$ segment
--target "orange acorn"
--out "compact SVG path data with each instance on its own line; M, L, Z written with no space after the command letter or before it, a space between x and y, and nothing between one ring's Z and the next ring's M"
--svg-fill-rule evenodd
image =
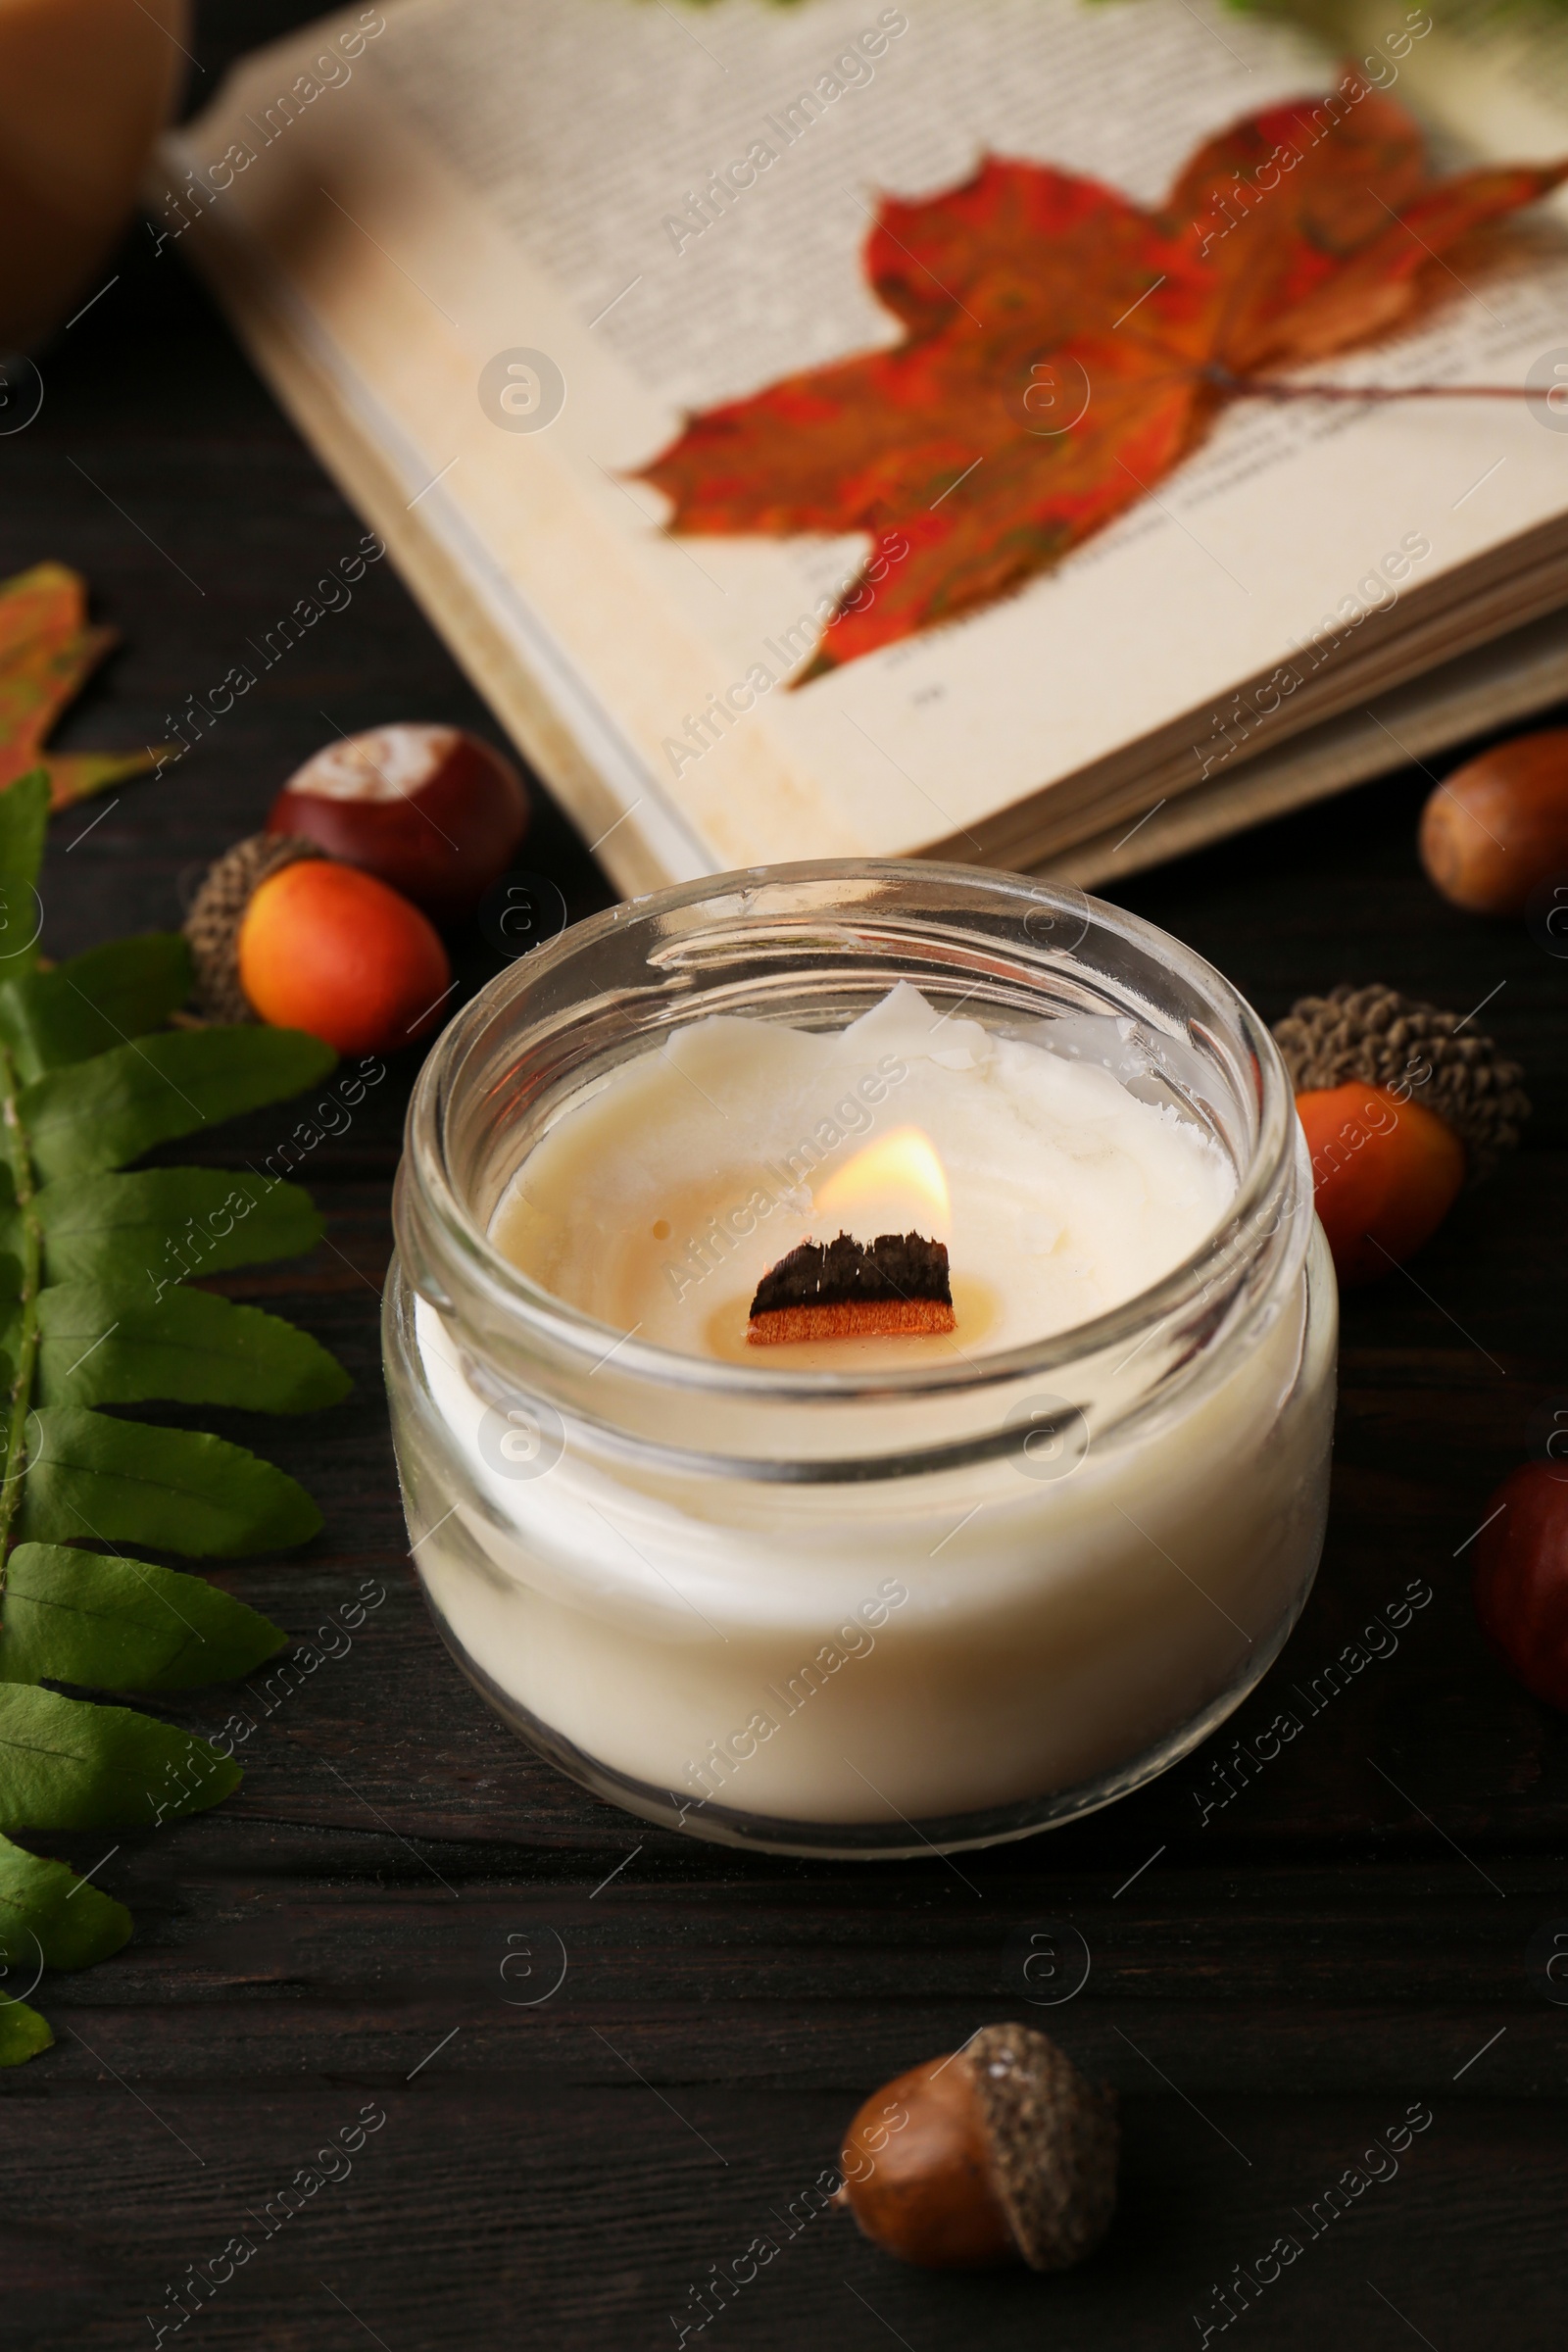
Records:
M1354 1081L1339 1087L1301 1091L1296 1101L1312 1158L1316 1211L1323 1225L1341 1282L1348 1285L1374 1278L1414 1253L1437 1229L1464 1183L1465 1150L1453 1128L1414 1100L1401 1101L1392 1090Z
M432 1027L452 990L450 966L442 941L424 915L398 893L364 870L325 859L312 842L297 838L259 836L238 845L211 868L184 926L196 963L201 1008L216 1020L255 1020L307 1030L342 1052L389 1051L412 1041Z
M1316 1206L1343 1285L1373 1279L1416 1252L1437 1229L1463 1186L1490 1173L1503 1150L1515 1144L1529 1109L1517 1066L1501 1059L1492 1039L1462 1032L1459 1018L1378 986L1355 990L1344 984L1325 998L1303 998L1274 1031L1297 1090L1297 1106L1311 1153Z

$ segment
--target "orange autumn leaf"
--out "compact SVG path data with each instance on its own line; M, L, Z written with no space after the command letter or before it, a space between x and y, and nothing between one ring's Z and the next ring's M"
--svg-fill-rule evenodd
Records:
M0 790L34 768L43 767L49 775L52 808L58 808L154 765L157 752L51 754L43 749L45 736L91 672L117 641L115 630L88 623L86 582L76 573L55 563L43 563L0 585Z
M1043 165L988 157L967 182L927 201L884 199L863 254L869 286L906 330L896 345L786 377L756 395L702 413L641 475L674 502L668 528L690 534L866 533L891 552L906 540L906 558L874 557L836 604L803 680L921 629L977 611L1022 587L1145 496L1196 448L1231 399L1279 390L1275 371L1343 351L1412 317L1457 238L1500 220L1568 178L1568 164L1480 169L1444 180L1428 175L1419 129L1401 108L1350 74L1330 99L1294 101L1241 122L1198 148L1159 211L1146 211L1112 188Z

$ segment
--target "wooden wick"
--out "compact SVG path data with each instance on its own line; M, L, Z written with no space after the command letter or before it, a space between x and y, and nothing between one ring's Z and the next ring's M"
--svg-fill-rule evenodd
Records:
M866 1246L842 1233L827 1245L808 1241L791 1251L764 1275L752 1301L747 1337L752 1346L877 1336L934 1336L956 1329L946 1246L914 1233L881 1236Z

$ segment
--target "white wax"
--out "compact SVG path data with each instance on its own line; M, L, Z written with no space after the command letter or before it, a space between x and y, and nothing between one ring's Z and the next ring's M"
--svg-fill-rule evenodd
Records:
M591 1100L572 1108L533 1151L498 1209L491 1234L499 1249L545 1287L612 1330L685 1352L759 1361L746 1343L748 1307L761 1274L800 1242L914 1229L948 1244L957 1327L953 1336L795 1344L770 1361L839 1372L1009 1348L1077 1326L1148 1288L1181 1261L1219 1219L1234 1188L1231 1167L1209 1137L1173 1108L1139 1100L1103 1066L994 1034L972 1019L938 1014L914 988L903 984L846 1030L822 1034L734 1016L710 1018L679 1031L666 1049L631 1060ZM874 1147L913 1131L931 1147L951 1196L951 1208L881 1167Z

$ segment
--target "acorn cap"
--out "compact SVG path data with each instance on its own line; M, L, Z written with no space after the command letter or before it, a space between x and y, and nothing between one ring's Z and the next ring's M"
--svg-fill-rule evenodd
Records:
M192 902L183 926L195 967L197 1007L208 1019L227 1024L253 1022L258 1018L241 989L238 972L238 936L249 902L262 883L294 861L325 855L316 843L301 836L269 835L264 832L237 843L211 866Z
M1406 998L1382 984L1356 988L1346 982L1324 997L1300 998L1273 1031L1297 1092L1333 1088L1356 1079L1378 1086L1409 1085L1410 1099L1442 1117L1464 1143L1471 1184L1493 1172L1502 1152L1515 1146L1532 1107L1521 1087L1521 1067L1501 1057L1493 1039L1468 1031L1468 1018Z
M1115 2205L1119 2130L1114 2092L1093 2084L1044 2033L1016 2024L982 2028L962 2054L984 2121L996 2189L1019 2251L1030 2268L1044 2272L1063 2270L1084 2258L1108 2231Z

